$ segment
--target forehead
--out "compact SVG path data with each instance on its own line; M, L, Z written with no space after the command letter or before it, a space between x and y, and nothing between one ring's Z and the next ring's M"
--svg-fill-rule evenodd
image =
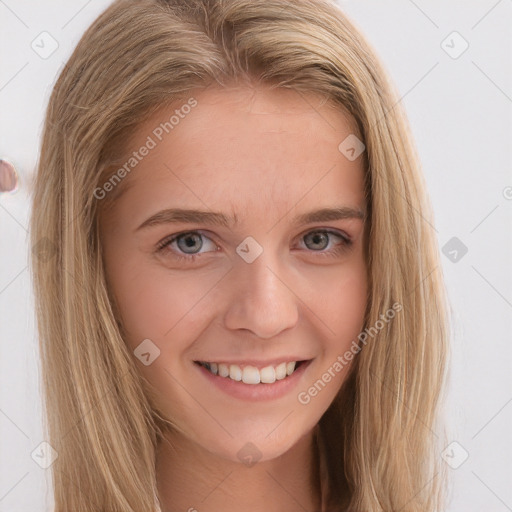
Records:
M242 87L237 88L211 88L199 91L158 111L136 129L128 139L122 160L133 164L117 191L123 191L115 201L130 201L134 210L148 204L179 207L193 206L258 214L272 210L292 208L299 203L317 205L319 201L341 204L345 198L348 207L360 205L363 198L363 176L362 157L350 162L337 147L351 134L357 134L355 121L341 109L313 94L282 88Z

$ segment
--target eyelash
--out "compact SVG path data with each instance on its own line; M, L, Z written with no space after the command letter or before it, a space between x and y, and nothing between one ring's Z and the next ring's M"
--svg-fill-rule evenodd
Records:
M343 241L333 249L329 251L324 250L320 251L309 250L312 252L321 257L334 257L339 256L349 249L353 242L349 237L333 230L327 229L315 229L304 234L301 238L304 238L306 235L314 233L321 233L331 235L333 235ZM160 242L157 246L157 252L163 252L166 248L169 245L180 237L185 235L196 234L206 238L211 239L199 231L193 231L195 230L179 233L168 237ZM175 253L171 250L173 252L173 256L180 262L184 261L189 262L195 262L201 255L207 253L201 253L186 255Z

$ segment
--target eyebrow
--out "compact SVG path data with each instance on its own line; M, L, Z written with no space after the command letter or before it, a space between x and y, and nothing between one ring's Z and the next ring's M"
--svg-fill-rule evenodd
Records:
M173 223L193 223L232 228L238 224L238 218L235 214L232 218L222 213L202 210L173 208L159 211L144 221L135 231L158 225ZM359 219L364 221L365 217L365 211L359 208L354 208L346 206L340 206L332 208L323 208L298 215L291 220L294 225L349 219Z

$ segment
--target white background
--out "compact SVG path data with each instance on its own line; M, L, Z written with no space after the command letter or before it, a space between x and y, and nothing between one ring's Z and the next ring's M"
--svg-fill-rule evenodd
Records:
M450 462L461 463L465 450L470 456L456 469L450 469L452 484L450 512L512 512L512 278L512 202L511 113L512 101L511 52L512 2L508 0L455 1L399 0L393 2L340 0L340 5L372 43L399 90L416 140L436 217L435 226L440 248L456 236L469 250L457 263L442 255L442 267L454 312L455 332L452 349L452 367L446 407L451 441L456 441ZM50 509L51 494L48 488L48 470L41 469L31 458L31 453L42 441L38 354L30 279L27 265L29 209L32 179L37 158L44 111L55 79L85 29L110 2L106 0L69 1L0 0L0 156L11 160L18 169L21 184L15 193L0 196L0 512L38 512ZM55 53L43 59L30 47L33 41L41 46L41 32L46 31L59 43ZM451 34L456 30L470 45L457 59L444 51L458 52L464 42Z

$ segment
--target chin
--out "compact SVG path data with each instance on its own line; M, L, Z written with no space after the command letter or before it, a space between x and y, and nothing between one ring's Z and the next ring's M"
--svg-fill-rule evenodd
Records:
M252 428L239 429L236 433L232 432L234 437L230 438L216 441L210 438L203 444L204 448L217 456L232 462L241 463L249 467L253 466L254 464L272 460L281 457L307 436L311 432L311 428L305 428L298 431L295 428L293 431L287 430L284 426L278 424L286 417L285 413L277 423L276 421L271 429L266 423L263 427L259 427L252 424Z

